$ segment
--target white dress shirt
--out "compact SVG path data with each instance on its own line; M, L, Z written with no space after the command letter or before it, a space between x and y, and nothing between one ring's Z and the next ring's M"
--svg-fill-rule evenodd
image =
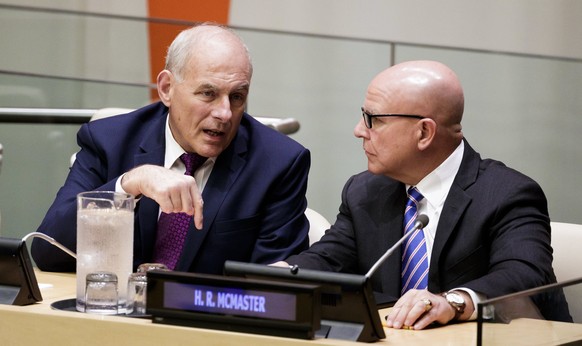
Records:
M419 202L418 209L418 214L426 214L429 219L428 225L423 229L425 237L429 263L430 263L431 255L438 224L445 200L451 187L455 177L460 167L464 151L464 142L462 142L449 157L438 167L421 180L416 186L417 190L425 197ZM406 186L407 191L410 186L410 184Z

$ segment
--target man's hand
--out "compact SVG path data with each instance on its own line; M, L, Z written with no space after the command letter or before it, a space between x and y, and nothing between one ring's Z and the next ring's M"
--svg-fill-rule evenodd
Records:
M395 304L386 320L386 325L391 328L401 329L400 328L420 330L428 326L434 322L441 324L446 324L455 318L455 310L442 295L437 295L432 293L427 290L410 290L403 295ZM467 293L459 291L462 294L466 296L467 307L464 314L459 319L465 319L472 313L473 307L471 299Z
M144 165L135 168L125 174L121 182L121 186L127 193L131 193L135 196L143 195L155 200L160 206L162 212L169 213L174 213L183 212L194 216L195 225L197 229L202 229L203 225L203 200L196 183L194 177L175 172L160 166L152 165Z

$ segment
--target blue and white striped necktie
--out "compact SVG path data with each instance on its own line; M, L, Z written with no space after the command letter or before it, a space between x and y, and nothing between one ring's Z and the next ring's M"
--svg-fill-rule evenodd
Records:
M414 233L416 234L411 235L403 245L402 251L401 294L402 295L411 289L426 289L428 280L428 264L427 251L424 233L421 228ZM414 228L415 221L418 215L418 203L424 198L420 192L414 187L410 187L408 191L408 200L405 211L404 218L404 230L406 234Z

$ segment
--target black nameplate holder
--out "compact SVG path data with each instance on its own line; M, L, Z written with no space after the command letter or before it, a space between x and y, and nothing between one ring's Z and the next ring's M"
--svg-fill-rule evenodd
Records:
M320 289L318 285L299 283L292 283L182 272L154 271L147 272L147 314L152 315L153 323L158 323L250 333L305 339L313 339L316 331L320 329L321 314Z
M42 296L36 278L26 244L23 240L10 238L0 237L0 304L15 305L27 305L42 301Z
M255 279L267 280L271 282L289 282L319 285L321 289L321 329L316 332L316 337L366 342L374 342L386 337L377 308L370 281L366 276L304 269L294 266L290 268L285 268L232 261L225 261L224 271L226 275Z

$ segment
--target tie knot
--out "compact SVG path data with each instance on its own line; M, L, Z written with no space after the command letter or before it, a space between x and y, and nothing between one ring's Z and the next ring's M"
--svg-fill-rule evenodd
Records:
M180 158L185 165L186 166L186 170L185 174L188 175L192 175L194 171L200 167L207 159L207 158L199 155L195 153L185 153L180 156Z
M407 192L408 198L411 201L415 204L417 205L424 197L417 189L416 187L410 187Z

